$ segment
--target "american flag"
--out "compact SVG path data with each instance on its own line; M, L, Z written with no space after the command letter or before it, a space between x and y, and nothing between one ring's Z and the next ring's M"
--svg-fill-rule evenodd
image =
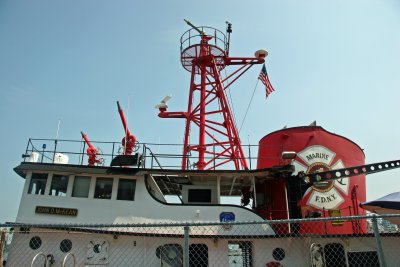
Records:
M260 72L258 79L265 85L266 91L266 96L267 98L269 94L275 91L275 90L270 82L268 77L267 72L265 65L264 63L263 66Z

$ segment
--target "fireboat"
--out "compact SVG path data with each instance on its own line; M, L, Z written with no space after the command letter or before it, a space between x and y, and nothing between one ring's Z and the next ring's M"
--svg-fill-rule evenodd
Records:
M9 266L250 266L400 266L396 252L400 242L398 232L381 235L374 230L377 218L369 215L359 205L366 200L366 175L400 167L400 160L366 164L363 150L354 142L342 136L330 132L315 124L281 129L265 135L256 146L242 146L226 93L234 83L252 67L264 64L268 55L267 50L258 50L253 57L232 57L229 52L232 25L228 22L226 32L210 27L197 27L186 20L190 28L180 38L182 67L191 74L187 111L168 111L169 95L156 105L161 119L185 119L184 145L164 145L172 152L168 154L155 153L157 144L143 143L130 131L121 105L117 101L117 109L123 125L124 134L121 142L93 142L86 133L81 132L82 140L29 139L21 164L13 169L25 182L16 222L6 224L13 229L6 262ZM223 203L228 197L233 197L238 203ZM227 67L235 69L229 74L223 75Z

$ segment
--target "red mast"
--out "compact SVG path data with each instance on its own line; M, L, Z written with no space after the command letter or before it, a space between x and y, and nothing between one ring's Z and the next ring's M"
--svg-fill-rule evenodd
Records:
M160 108L159 118L182 118L186 120L182 166L183 171L189 167L192 153L198 154L198 160L193 164L200 170L214 169L228 163L233 163L237 170L247 169L247 165L237 129L226 97L225 92L237 79L253 65L264 63L267 52L263 50L258 51L255 58L241 57L229 57L229 35L232 27L228 23L228 38L219 30L208 27L197 27L186 21L192 28L183 34L181 38L181 58L182 66L191 73L188 107L187 112L167 112L165 107ZM240 66L234 72L223 79L220 72L228 65ZM192 124L198 127L198 143L193 144L190 138ZM205 34L205 30L211 34Z

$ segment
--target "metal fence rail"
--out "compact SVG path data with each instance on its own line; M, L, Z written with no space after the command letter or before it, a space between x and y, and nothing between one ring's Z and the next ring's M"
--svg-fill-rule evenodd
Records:
M1 234L0 250L1 266L208 266L371 266L400 266L400 258L398 250L400 243L400 235L397 225L388 223L389 220L400 220L400 215L390 215L380 216L361 216L291 220L277 220L254 222L207 222L136 224L30 224L12 223L0 224ZM345 233L342 229L345 224L356 224L363 225L357 232ZM335 230L326 231L327 224L336 226Z

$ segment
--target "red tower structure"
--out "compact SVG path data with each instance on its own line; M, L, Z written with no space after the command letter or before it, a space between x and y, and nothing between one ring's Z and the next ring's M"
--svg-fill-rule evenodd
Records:
M247 169L247 165L239 136L226 95L226 90L241 76L255 64L263 64L268 53L264 50L257 51L255 57L229 57L229 42L232 24L228 23L227 32L228 38L219 30L209 27L197 27L186 21L192 28L184 33L181 38L181 62L183 67L191 73L188 107L186 112L166 112L166 105L159 106L159 118L182 118L186 120L182 165L183 171L189 167L193 152L198 159L193 165L201 170L215 169L220 166L232 162L237 170ZM190 139L192 125L198 126L198 144ZM235 71L223 78L220 72L227 66L237 66Z

